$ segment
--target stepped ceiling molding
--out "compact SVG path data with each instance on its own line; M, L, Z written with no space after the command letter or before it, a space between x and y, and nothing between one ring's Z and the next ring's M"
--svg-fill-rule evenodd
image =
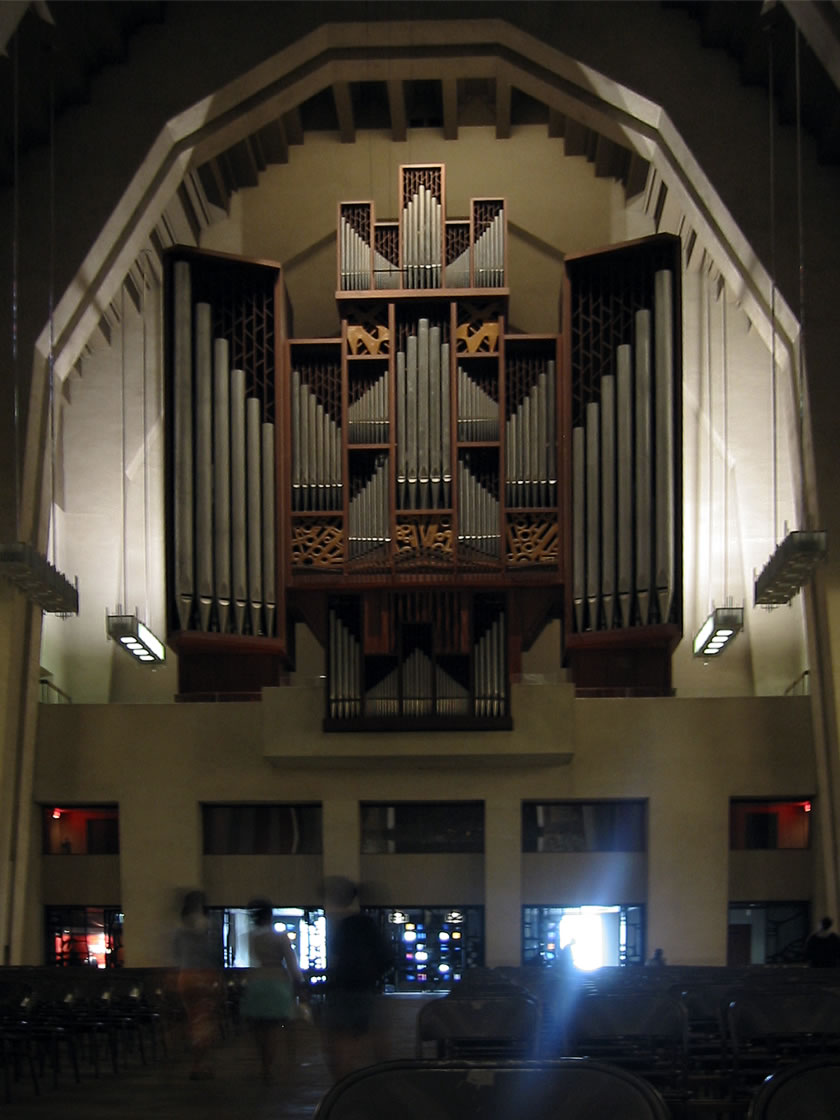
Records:
M356 132L350 90L354 83L385 82L395 140L412 124L403 113L408 82L440 83L444 135L458 135L457 110L453 109L455 83L469 79L494 85L497 138L508 136L515 90L547 108L550 127L590 129L594 142L589 153L598 167L598 144L614 145L603 172L622 179L628 191L645 189L647 209L656 216L658 229L682 235L686 267L703 267L725 283L769 347L771 280L696 159L662 107L501 20L454 20L405 23L327 23L166 123L54 312L54 374L61 381L70 373L128 277L137 276L173 238L173 229L192 230L193 240L214 215L205 190L214 161L281 122L293 130L302 105L326 91L332 91L340 141L351 142ZM776 293L777 351L795 364L798 321ZM33 404L43 397L48 372L50 327L46 324L39 339L33 376ZM171 220L173 209L180 209L180 220Z

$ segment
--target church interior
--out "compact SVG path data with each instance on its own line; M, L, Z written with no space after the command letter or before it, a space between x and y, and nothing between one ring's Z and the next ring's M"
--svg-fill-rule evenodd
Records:
M246 908L253 897L271 898L309 971L325 969L323 880L346 876L397 949L396 990L439 991L474 968L550 964L571 944L580 969L643 964L658 946L673 965L793 964L822 914L838 915L839 709L832 659L840 627L836 429L840 228L840 34L836 6L813 3L167 3L133 0L122 4L6 3L2 16L3 364L0 451L0 917L4 965L168 966L183 893L203 890L226 966L247 966Z

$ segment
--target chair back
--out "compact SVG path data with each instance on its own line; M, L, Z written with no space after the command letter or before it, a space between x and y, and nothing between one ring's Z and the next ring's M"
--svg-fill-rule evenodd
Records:
M840 1058L822 1058L795 1064L768 1077L752 1099L748 1114L748 1120L836 1120L840 1098Z
M553 1062L396 1061L365 1068L340 1081L322 1098L313 1120L363 1120L375 1116L379 1120L459 1120L497 1120L501 1117L527 1116L528 1120L590 1120L594 1117L613 1116L626 1120L669 1120L670 1113L662 1099L650 1085L622 1070L579 1059L565 1059Z
M417 1058L426 1056L427 1044L431 1044L434 1056L440 1058L468 1057L473 1058L526 1058L534 1056L538 1038L539 1006L537 1001L523 992L515 990L513 994L454 998L448 996L429 1002L419 1010L417 1020Z

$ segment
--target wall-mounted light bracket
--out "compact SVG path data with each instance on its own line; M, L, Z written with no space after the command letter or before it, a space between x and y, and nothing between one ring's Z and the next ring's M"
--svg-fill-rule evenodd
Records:
M109 637L119 643L122 648L139 662L148 665L157 665L165 661L166 652L164 644L155 636L151 630L134 615L116 614L106 616L106 628Z
M706 658L719 655L743 628L744 622L744 608L728 606L714 609L701 626L694 639L693 648L693 656Z
M776 549L756 581L754 599L755 605L775 606L787 604L810 578L817 564L823 560L827 551L826 531L794 531L789 533Z

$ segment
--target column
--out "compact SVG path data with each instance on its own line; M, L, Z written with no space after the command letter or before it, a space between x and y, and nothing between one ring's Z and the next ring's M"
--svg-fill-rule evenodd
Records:
M522 903L521 893L521 800L498 795L485 800L485 965L490 968L503 965L518 966L521 962Z

